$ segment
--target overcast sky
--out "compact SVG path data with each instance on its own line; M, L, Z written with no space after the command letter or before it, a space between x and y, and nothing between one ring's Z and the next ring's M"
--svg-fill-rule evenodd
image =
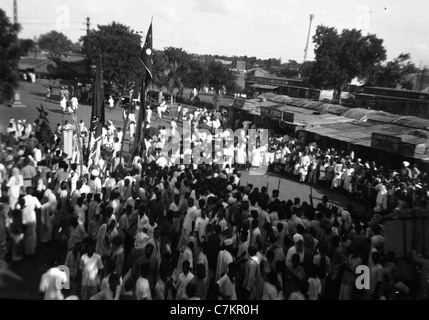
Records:
M309 15L314 14L310 35L314 35L316 26L322 24L342 30L354 28L363 30L364 34L371 33L383 39L389 61L403 52L410 52L413 61L417 66L429 64L429 6L426 0L356 0L234 0L42 0L18 0L18 19L23 28L20 34L20 38L33 38L54 29L63 33L76 42L85 32L86 17L90 17L94 28L99 24L107 24L113 21L120 22L146 34L153 15L153 48L160 49L169 46L180 47L190 53L207 54L255 56L259 58L282 58L283 63L289 59L303 62L309 23ZM0 0L1 8L13 19L13 0ZM307 57L309 61L315 57L311 38Z

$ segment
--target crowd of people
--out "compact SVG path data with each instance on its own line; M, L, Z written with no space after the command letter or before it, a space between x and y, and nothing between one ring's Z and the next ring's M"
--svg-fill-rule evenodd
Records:
M343 155L331 150L322 151L315 146L300 145L297 140L271 140L266 153L272 170L298 176L301 182L321 183L330 188L342 188L358 197L367 197L376 203L375 209L363 214L351 206L337 207L324 195L322 202L314 205L295 196L293 189L283 188L269 193L266 187L245 183L241 178L241 172L264 161L261 157L204 164L186 163L187 155L206 139L198 133L198 127L228 129L227 115L199 109L192 112L180 109L168 128L161 126L153 135L146 135L143 151L133 156L130 166L126 166L118 149L125 136L110 123L105 124L101 138L110 153L107 157L102 154L94 161L82 163L65 153L61 145L38 142L34 135L34 126L20 127L12 120L8 132L16 143L2 141L0 160L0 180L2 195L0 230L0 248L10 263L30 263L38 246L56 242L65 252L65 260L53 259L50 268L41 277L39 290L43 299L122 300L324 300L427 298L429 261L420 258L413 250L413 259L423 266L419 285L401 272L394 253L384 251L382 215L387 208L427 205L427 175L404 162L404 167L388 174L371 162L363 163L354 155ZM355 286L357 266L366 265L370 271L370 289L359 289ZM177 138L181 140L189 139L189 148L178 148L177 155L162 153L166 144ZM177 122L188 122L196 131L195 135L181 137ZM226 157L244 153L241 145L233 145ZM61 282L70 284L70 290L62 290L56 284ZM69 269L70 280L65 277L64 266ZM150 126L150 119L144 124Z
M296 138L278 136L280 137L270 137L270 151L266 155L269 159L271 171L293 177L300 181L322 186L331 189L337 190L346 194L353 198L368 204L373 208L374 212L386 214L396 210L415 207L422 207L429 210L429 177L426 171L415 164L403 160L401 168L385 167L369 160L364 161L352 152L348 153L331 148L323 150L314 143L307 145L301 145Z

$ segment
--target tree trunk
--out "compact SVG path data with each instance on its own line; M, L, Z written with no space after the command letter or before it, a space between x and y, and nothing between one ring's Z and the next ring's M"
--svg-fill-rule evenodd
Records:
M340 106L341 102L341 99L342 87L338 87L337 89L338 99L338 103Z
M173 100L174 87L173 87L170 92L170 107L173 107L173 103L174 105Z

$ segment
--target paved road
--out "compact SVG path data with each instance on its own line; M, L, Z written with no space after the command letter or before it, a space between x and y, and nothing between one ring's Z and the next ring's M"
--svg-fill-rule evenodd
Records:
M303 201L310 202L310 195L312 195L314 206L321 202L324 195L327 195L330 201L336 206L340 208L345 208L351 203L357 212L362 212L367 209L365 206L349 198L347 195L336 192L330 189L327 189L317 185L310 186L310 184L306 183L302 184L295 180L274 174L270 173L267 173L263 175L250 175L248 170L247 171L242 172L242 184L246 185L246 183L255 185L253 187L267 187L270 195L274 189L280 190L279 198L282 200L292 200L296 197L300 198L302 203Z

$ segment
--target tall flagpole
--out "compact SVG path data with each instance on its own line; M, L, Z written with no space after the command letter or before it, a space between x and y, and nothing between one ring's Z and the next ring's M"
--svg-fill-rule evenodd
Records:
M145 143L144 139L146 126L145 124L147 107L146 106L146 90L150 82L153 78L152 74L153 64L152 58L153 54L152 49L152 19L141 54L140 60L144 68L142 74L141 82L140 87L140 101L141 99L138 121L136 129L136 137L132 154L133 156L141 144L143 144L143 152L145 149Z

